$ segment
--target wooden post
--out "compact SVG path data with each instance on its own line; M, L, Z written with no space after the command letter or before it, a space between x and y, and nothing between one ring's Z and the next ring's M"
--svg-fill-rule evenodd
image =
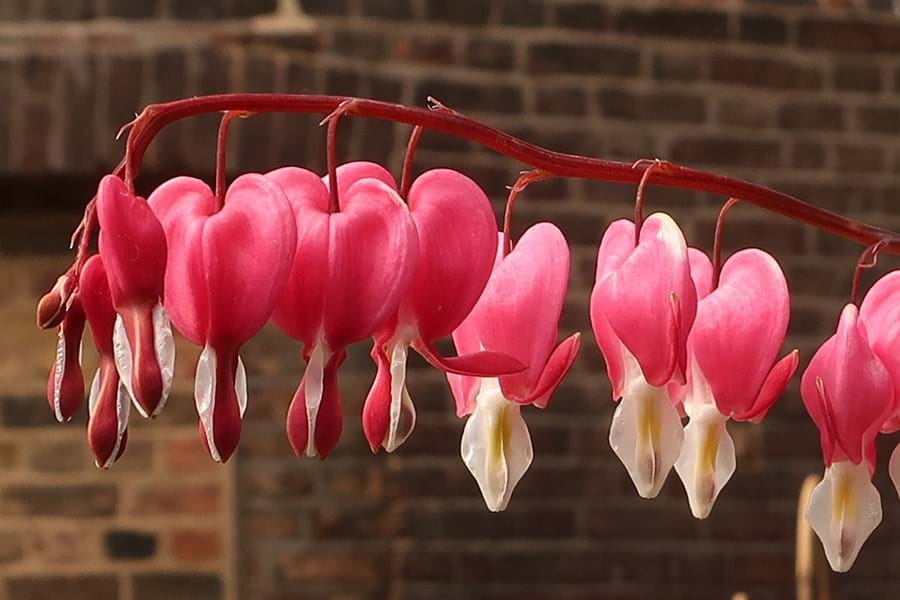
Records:
M798 501L798 507L796 525L796 547L795 568L796 600L830 600L829 578L827 570L822 557L822 552L818 545L818 541L805 519L805 513L811 493L821 479L816 475L810 475L803 481Z

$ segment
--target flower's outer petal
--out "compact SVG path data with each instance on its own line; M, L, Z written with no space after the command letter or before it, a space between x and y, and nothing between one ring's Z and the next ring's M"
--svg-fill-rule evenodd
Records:
M462 417L472 413L475 409L476 398L481 386L481 378L451 373L446 375L455 403L457 416ZM452 338L458 355L467 355L480 351L482 344L479 338L477 328L473 320L467 318L453 331Z
M882 277L870 288L861 304L859 317L866 329L869 341L874 352L884 364L890 373L894 384L894 422L887 427L887 432L896 429L897 421L900 417L900 271L894 271Z
M325 305L324 338L331 348L340 348L371 336L395 313L410 281L417 258L417 236L414 223L407 207L394 189L378 180L367 178L355 182L342 197L342 212L330 214L329 247L329 280Z
M684 430L684 444L679 457L675 464L675 469L685 488L693 516L699 520L708 517L720 492L734 473L736 464L734 444L726 428L727 417L723 415L711 404L704 404L693 406L689 404L687 409L690 419Z
M489 510L495 512L505 510L515 487L532 462L533 452L530 435L520 411L521 407L504 399L494 379L492 385L486 385L479 396L474 413L467 420L461 442L461 457L476 480Z
M281 296L273 313L273 320L281 330L310 347L315 345L323 327L326 297L329 278L329 236L328 191L318 174L296 167L286 167L268 173L266 177L280 185L291 205L296 222L297 242L291 270Z
M414 429L416 418L416 412L406 386L406 366L408 346L400 340L390 340L385 344L376 339L371 354L378 368L375 381L366 399L363 411L363 429L371 448L374 453L382 446L388 452L392 452L402 445Z
M296 239L294 216L282 190L277 184L259 174L246 174L237 178L227 189L223 209L208 219L202 234L203 253L206 275L206 290L209 300L209 324L207 338L208 344L221 352L225 344L236 356L238 347L258 332L269 318L281 294L293 261Z
M626 468L640 496L644 498L653 498L658 495L670 471L681 453L684 436L680 415L668 396L666 389L649 385L641 377L635 377L629 382L614 413L610 430L609 440L614 452Z
M703 373L720 412L724 415L743 420L749 414L783 343L789 321L790 307L788 288L783 272L773 257L757 248L737 252L726 262L722 270L718 287L699 302L689 342L693 358Z
M58 337L56 355L48 380L47 397L51 408L58 422L65 422L71 419L81 405L84 397L84 383L81 367L81 355L82 339L85 322L85 316L78 293L71 298L62 321L58 327Z
M807 410L820 431L823 455L826 466L838 461L848 461L859 465L864 459L874 468L874 439L893 407L893 383L888 372L869 346L865 328L860 326L857 307L849 303L843 308L836 333L823 344L812 358L801 379L801 395Z
M734 415L735 419L749 421L755 423L761 422L774 404L784 391L792 378L799 364L799 350L794 350L778 361L769 372L749 412Z
M448 373L479 377L484 376L495 376L523 372L527 367L518 359L505 353L489 351L479 351L452 357L445 357L441 355L433 344L420 341L413 342L413 347L433 366Z
M384 167L377 163L366 161L354 161L337 166L336 172L338 183L338 188L339 200L343 199L349 188L359 180L368 178L380 181L396 191L397 189L396 183L391 173ZM325 175L320 179L326 189L330 189L329 176Z
M581 340L581 333L576 333L562 341L551 354L543 370L537 383L529 396L521 399L510 396L507 397L512 401L525 404L533 404L540 408L546 408L553 394L562 381L574 362L580 348ZM501 378L501 389L504 381Z
M288 438L294 451L297 456L319 457L323 461L336 445L342 432L343 416L337 376L337 369L346 357L346 353L343 349L332 354L320 345L312 349L306 371L289 408L286 421Z
M865 465L840 461L826 467L824 479L813 489L806 512L805 518L822 542L830 567L837 572L846 572L851 568L863 544L882 520L882 510L880 496L870 478L870 473Z
M489 200L477 183L461 173L448 169L434 169L424 173L415 180L410 190L408 202L418 235L418 258L416 268L400 310L401 317L413 320L420 338L428 342L450 335L474 307L490 277L497 252L497 224Z
M562 233L554 224L538 223L524 233L510 254L505 257L495 269L480 300L467 319L474 325L485 350L507 354L528 367L525 371L501 376L501 386L508 397L528 398L535 389L549 357L556 343L559 322L567 288L570 262L569 249Z
M712 283L713 267L709 258L706 253L693 247L688 247L688 256L692 280L696 290L698 302L709 294L712 290Z
M590 316L593 332L604 359L613 391L613 400L621 398L624 388L625 369L622 344L610 325L606 315L604 299L600 292L601 284L606 277L611 277L634 249L634 224L627 220L618 220L610 224L603 236L598 252L595 282L590 299Z
M98 242L100 253L103 258L114 306L119 309L127 304L144 304L155 305L161 298L167 258L167 247L166 236L162 225L147 202L131 193L121 179L113 175L107 175L101 180L96 201L98 220L101 228Z
M889 462L889 474L899 497L900 495L900 444L898 444L892 453Z
M86 319L90 327L95 347L101 356L108 356L112 361L113 353L113 334L116 316L112 303L107 279L102 258L98 255L94 255L87 260L81 271L79 286L79 295Z
M686 341L695 317L697 305L695 285L691 279L687 248L682 232L671 217L663 213L655 213L645 220L640 233L640 242L615 271L600 282L598 299L613 331L638 362L647 382L655 386L661 386L673 379L683 384L686 373Z
M176 329L192 342L201 346L205 345L209 320L208 299L202 241L203 229L208 217L215 212L215 196L206 183L198 179L187 177L177 177L162 184L149 196L148 203L158 218L165 231L168 249L165 276L164 305Z

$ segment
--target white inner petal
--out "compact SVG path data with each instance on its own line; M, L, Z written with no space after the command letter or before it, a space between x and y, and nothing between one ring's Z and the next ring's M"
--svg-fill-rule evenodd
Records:
M162 304L157 303L152 312L154 335L155 352L162 382L162 394L159 402L152 416L160 414L169 396L173 380L175 360L175 343L170 321Z
M114 328L113 341L113 348L116 368L121 382L125 385L127 391L140 415L146 418L147 414L135 398L132 385L133 355L124 325L122 317L117 314Z
M315 433L316 421L323 394L323 376L325 360L325 351L322 344L317 344L314 348L304 375L305 404L307 417L308 435L305 453L308 457L318 457L318 452L315 446Z
M715 405L705 404L698 405L686 404L690 419L684 430L685 438L681 453L675 464L675 468L685 488L693 516L699 519L708 517L719 493L734 473L736 460L734 444L726 428L727 418L718 411Z
M626 469L640 496L644 498L653 498L658 495L672 467L680 454L684 438L680 415L672 403L665 388L652 386L646 382L633 356L623 348L626 370L624 392L613 415L609 439L612 448Z
M391 401L389 414L390 418L388 431L383 446L387 452L392 452L401 446L411 434L416 422L416 412L405 383L408 352L408 345L399 340L390 347Z
M475 410L466 422L461 443L461 457L476 480L489 510L495 512L504 510L507 506L515 487L529 467L533 458L533 449L527 425L521 415L520 406L505 399L502 394L497 378L484 379L477 397Z
M863 544L882 520L882 511L879 493L872 483L866 462L856 465L848 461L832 463L825 471L824 479L813 489L806 512L806 519L821 541L831 568L837 572L845 572L851 568Z
M900 496L900 444L898 444L892 453L889 462L889 474L894 485L898 496Z
M104 464L97 466L103 469L109 469L116 461L120 451L124 434L127 428L130 412L130 408L132 403L128 392L124 385L120 382L117 388L116 408L117 422L117 435L116 442L109 456Z
M100 369L98 368L95 372L91 385L88 401L88 412L89 416L94 413L99 393L100 381Z
M66 354L66 348L64 330L61 324L58 328L58 335L55 360L53 371L53 397L54 413L57 421L61 423L65 421L61 412L60 401L61 385L65 366Z
M217 462L221 462L221 457L215 445L213 423L214 403L216 384L216 365L217 359L215 351L210 346L205 346L199 358L196 371L194 395L198 415L206 437L212 459ZM140 410L139 404L135 406Z
M238 358L235 382L235 388L241 419L243 417L247 407L248 399L247 376L245 366L239 355Z

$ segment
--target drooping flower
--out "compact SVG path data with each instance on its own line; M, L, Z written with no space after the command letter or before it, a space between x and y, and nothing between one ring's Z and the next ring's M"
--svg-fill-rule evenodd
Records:
M68 299L64 316L58 327L57 347L54 363L48 379L47 396L50 407L59 423L70 420L80 406L84 397L84 382L81 368L82 346L82 337L86 318L77 292Z
M823 344L812 358L801 380L801 394L808 412L819 429L825 469L824 479L812 492L806 514L807 520L822 542L830 565L835 571L844 572L852 566L862 545L881 520L882 513L879 493L871 481L876 459L875 438L894 408L894 384L887 369L872 348L867 325L861 320L856 306L848 303L842 311L836 333Z
M329 213L329 187L314 173L293 166L270 172L267 177L281 186L289 200L298 224L296 254L287 284L273 315L274 322L285 333L303 342L307 368L291 403L287 417L288 437L296 455L325 458L336 445L342 430L343 420L337 373L348 345L370 337L395 312L412 276L417 254L417 235L409 211L393 187L379 178L372 163L351 163L337 169L340 212Z
M414 427L416 412L406 387L406 360L410 345L435 367L448 372L484 376L495 376L522 370L524 366L511 357L475 349L472 354L448 358L440 355L434 345L436 340L450 335L474 307L490 276L496 253L497 224L488 198L477 184L465 175L449 169L434 169L419 176L410 188L408 206L417 231L418 257L415 270L397 311L376 335L372 352L378 371L363 411L363 428L372 450L383 447L390 453L404 442ZM391 177L385 170L381 180Z
M104 469L109 468L124 452L127 442L127 429L132 399L125 383L121 380L117 369L114 344L115 328L117 317L112 301L111 293L102 257L95 255L86 262L80 275L79 294L99 357L99 365L92 382L88 401L89 413L87 432L89 444L98 467Z
M139 412L145 417L155 417L162 410L170 390L174 368L174 341L168 316L161 303L167 256L165 232L147 202L131 193L121 179L108 174L101 181L97 195L97 213L100 226L99 251L104 263L113 304L117 314L114 343L117 369Z
M775 363L787 330L790 311L788 287L783 272L772 256L756 248L736 252L722 268L718 287L710 292L712 268L705 254L691 249L691 272L697 286L699 300L696 317L688 339L688 383L682 392L681 400L689 420L685 430L685 442L675 468L685 487L693 515L699 519L708 516L719 493L735 470L735 449L726 427L727 420L760 422L784 390L798 365L798 354L796 350Z
M544 409L574 361L580 346L580 334L576 333L557 345L558 328L567 289L570 261L569 249L561 230L549 223L539 223L526 231L508 256L502 257L503 240L501 236L494 270L477 304L452 335L457 351L467 355L483 350L512 356L526 366L524 371L486 378L455 374L447 375L456 403L458 416L470 415L465 426L461 443L461 457L477 482L490 511L501 511L506 508L515 487L530 465L533 457L531 438L520 410L523 405L531 404Z
M285 284L293 260L296 232L292 210L281 188L260 174L244 174L228 187L221 209L212 190L203 181L188 177L178 177L163 184L150 195L148 202L164 227L169 250L165 276L165 305L177 329L192 342L203 347L197 366L195 385L195 398L199 416L201 435L213 459L218 462L226 462L239 442L242 417L247 405L246 373L239 352L244 343L256 334L268 320Z
M868 291L860 307L859 320L864 324L872 350L890 373L894 386L894 406L890 416L882 426L881 431L886 434L900 430L900 271L894 271L880 278ZM900 494L900 443L891 454L889 465L889 473L899 496Z
M594 334L604 358L613 390L613 400L619 401L613 417L610 432L610 444L628 472L640 496L647 498L656 497L680 453L684 436L680 415L666 388L669 383L685 384L686 380L687 354L686 342L696 314L697 292L691 278L689 255L683 234L672 218L665 213L655 213L645 220L636 245L634 224L627 220L614 221L604 234L598 253L596 280L591 296L591 321Z

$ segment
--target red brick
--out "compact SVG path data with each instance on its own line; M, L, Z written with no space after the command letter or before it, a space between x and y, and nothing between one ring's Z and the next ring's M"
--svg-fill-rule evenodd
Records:
M78 597L96 600L117 600L119 596L119 587L117 577L110 575L84 575L80 576L11 576L7 582L7 589L10 597L19 600L47 600L53 598L73 598ZM74 597L73 592L79 595Z
M817 66L775 58L718 52L712 56L711 76L714 81L770 89L820 89L823 84L823 74Z
M834 52L852 52L895 53L900 51L900 26L895 23L887 23L857 20L839 20L813 18L801 20L798 24L797 37L800 47L828 50Z
M3 489L0 511L8 515L56 516L74 518L88 518L112 516L116 512L118 504L118 493L115 487L107 484L53 485L25 484L11 484Z
M171 554L177 561L190 563L197 562L206 562L216 560L222 557L224 549L222 534L219 530L187 529L179 529L171 532L170 547Z
M777 141L771 140L715 136L692 136L675 139L672 146L672 158L679 162L701 164L758 167L776 167L780 165L780 145Z
M607 46L596 44L582 44L551 42L535 42L528 50L528 67L531 72L542 74L565 73L599 75L632 76L637 75L641 58L636 50L618 46Z
M216 483L202 484L188 484L180 485L155 482L141 486L137 491L132 513L139 515L162 514L178 514L211 515L216 513L220 509L222 492L221 487Z

